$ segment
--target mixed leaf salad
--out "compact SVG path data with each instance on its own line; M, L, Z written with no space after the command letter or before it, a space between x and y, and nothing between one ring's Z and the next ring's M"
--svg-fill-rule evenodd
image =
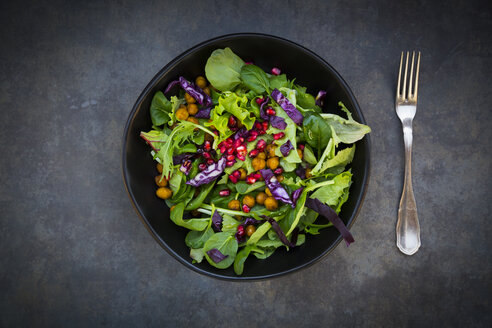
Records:
M349 196L352 174L350 169L346 169L354 157L355 143L370 132L370 128L355 121L346 107L340 102L340 108L348 118L322 112L326 91L321 91L314 97L275 67L269 73L249 62L245 62L228 48L213 51L205 66L206 77L198 76L194 83L182 77L170 83L164 91L157 91L149 108L153 127L149 132L141 132L141 136L152 148L151 153L157 164L159 174L155 178L157 196L165 200L170 209L170 219L177 225L189 230L184 242L190 249L190 258L199 263L205 260L216 268L224 269L233 265L236 275L242 275L247 256L265 259L284 246L287 250L303 245L307 234L319 234L319 230L333 226L339 230L348 246L354 239L338 215ZM321 216L328 220L317 220Z

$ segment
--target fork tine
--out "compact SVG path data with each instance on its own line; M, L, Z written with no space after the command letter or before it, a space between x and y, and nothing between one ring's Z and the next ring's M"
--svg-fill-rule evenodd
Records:
M405 70L403 84L403 88L402 92L403 96L404 99L408 99L408 93L406 88L407 76L408 66L409 56L409 52L407 52L405 67Z
M402 52L401 55L400 65L399 69L398 82L396 96L397 100L399 98L401 94L400 92L400 88L401 74L402 70L403 56L404 52Z
M413 79L413 71L414 67L415 51L413 51L412 55L412 59L410 72L409 83L408 97L409 99L413 97L412 89L413 83L412 85Z
M415 85L414 92L413 96L415 100L417 100L418 84L419 71L420 61L420 57L421 53L419 51L418 54L416 70Z

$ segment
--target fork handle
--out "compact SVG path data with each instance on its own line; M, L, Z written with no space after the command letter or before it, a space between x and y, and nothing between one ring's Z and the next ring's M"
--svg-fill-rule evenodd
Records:
M420 239L420 228L418 218L417 209L412 186L411 162L412 142L412 127L411 122L403 122L403 130L405 149L405 167L404 184L398 212L398 218L396 230L397 240L397 246L401 252L407 255L412 255L417 252L421 244Z

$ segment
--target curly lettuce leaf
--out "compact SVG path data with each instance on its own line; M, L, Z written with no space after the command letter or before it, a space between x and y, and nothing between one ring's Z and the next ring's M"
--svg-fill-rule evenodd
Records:
M233 53L231 49L227 47L228 48L214 50L208 59L205 68L205 73L208 80L212 85L212 86L221 91L231 91L238 85L241 83L240 73L244 63L242 59Z
M349 170L338 175L333 178L333 184L329 184L321 187L311 194L309 198L315 198L325 204L330 206L334 209L337 214L340 212L342 206L348 198L349 193L349 189L352 183L352 174Z

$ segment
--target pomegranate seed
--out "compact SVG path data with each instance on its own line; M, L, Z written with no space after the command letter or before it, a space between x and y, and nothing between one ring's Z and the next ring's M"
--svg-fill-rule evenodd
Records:
M266 133L266 131L265 130L261 130L260 132L259 130L259 135L265 135Z
M274 134L273 136L275 140L277 140L282 138L286 135L285 134L284 132L279 132L281 133Z
M247 61L249 62L245 62L245 65L252 65L255 63L251 61Z
M256 100L255 100L258 105L262 105L260 104L265 100L262 98L256 98Z
M238 182L238 178L234 177L236 176L230 175L229 174L229 179L232 183L236 184Z
M246 158L245 155L239 154L238 153L237 157L239 160L244 161L245 161Z
M269 125L268 121L263 121L262 124L262 130L267 130L269 126Z
M210 151L211 147L211 142L207 140L207 141L204 142L204 146L203 147L206 151Z
M219 193L219 195L223 197L231 195L230 194L230 190L228 189L223 189L225 190L221 190Z
M255 125L255 129L260 130L258 131L263 130L263 127L261 123L260 122L256 122Z
M228 148L226 151L227 154L230 155L234 154L235 150L235 149L231 147L232 148Z
M210 159L211 157L210 153L208 152L203 152L202 156L206 159Z
M233 140L230 138L229 138L224 141L226 146L227 147L231 147L233 144Z
M255 157L259 154L259 150L255 149L251 151L250 150L249 156L250 158L254 158Z
M202 171L206 169L207 167L208 166L204 163L200 163L198 166L199 170Z
M263 176L259 173L256 173L254 174L251 175L257 180L260 180L262 177Z
M207 163L206 161L207 165L211 165L215 163L215 161L214 160L210 158L211 159L207 159Z
M249 213L251 209L250 208L248 205L244 204L242 207L243 212L248 213Z
M299 149L304 150L305 146L303 144L299 144L298 147Z
M219 147L220 152L223 154L225 153L227 149L225 145L223 145Z
M228 122L228 126L231 127L232 127L236 126L237 122L236 118L232 115L229 118Z
M256 140L258 135L258 132L254 131L252 132L256 132L255 135L250 135L247 139L248 142L252 142Z
M281 70L279 68L275 67L274 66L271 70L271 72L272 74L277 76L281 74Z
M279 167L280 168L278 168L273 171L275 175L278 175L283 173L283 169Z
M232 174L233 176L239 179L241 175L241 172L239 170L235 170Z
M256 145L256 149L259 151L263 151L265 149L266 145L266 141L264 140L259 140Z
M234 160L232 161L227 161L226 163L226 167L232 167L235 163L237 161Z
M247 184L251 184L255 183L257 179L253 176L251 175L246 178L246 182Z
M237 147L236 146L236 151L238 154L246 152L247 150L245 145L241 145Z
M243 225L239 225L237 229L238 232L240 233L244 233L244 226Z
M227 155L226 159L227 161L231 161L235 160L235 156L233 155Z
M270 116L274 116L276 115L276 111L271 107L267 107L266 110L266 114Z
M238 148L242 143L240 139L236 139L233 143L233 147L236 148Z

